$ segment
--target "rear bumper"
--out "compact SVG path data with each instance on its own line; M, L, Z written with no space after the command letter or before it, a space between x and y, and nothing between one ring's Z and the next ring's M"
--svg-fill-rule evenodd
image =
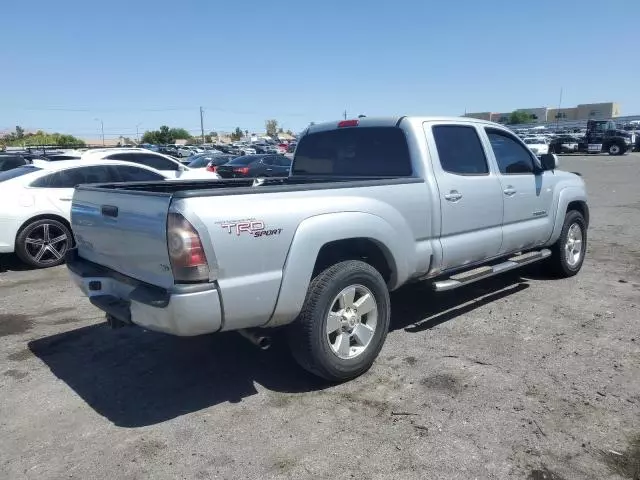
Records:
M125 323L131 323L152 330L179 336L192 336L216 332L222 328L222 312L218 289L216 283L177 285L169 290L149 285L79 257L75 248L67 252L66 263L72 279L95 306Z

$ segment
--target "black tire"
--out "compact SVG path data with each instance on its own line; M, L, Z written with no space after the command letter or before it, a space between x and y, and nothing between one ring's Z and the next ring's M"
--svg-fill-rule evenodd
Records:
M609 155L613 155L617 156L624 155L627 146L621 145L618 143L613 143L608 146L607 150L609 154Z
M376 359L385 341L390 321L390 306L389 293L385 281L376 269L362 261L351 260L338 263L328 268L316 276L310 284L300 315L288 328L288 342L294 357L301 366L308 371L329 381L340 382L355 378L367 371ZM373 335L364 350L354 358L340 358L332 349L327 333L327 318L336 298L344 289L356 285L363 286L371 292L376 303L377 311L377 322Z
M580 270L584 261L587 245L587 228L585 220L581 213L575 210L571 210L566 213L564 222L560 236L557 241L552 247L552 254L547 263L550 273L559 278L567 278L576 275ZM565 248L569 234L569 232L573 225L578 225L581 231L582 239L580 246L580 251L579 260L574 264L569 263Z
M36 268L44 268L56 266L63 263L65 254L72 245L73 241L72 233L65 224L57 220L45 218L31 222L19 232L16 238L15 251L20 260L29 265ZM38 259L38 254L42 251L42 255ZM54 241L63 237L66 239ZM40 240L42 243L35 243Z

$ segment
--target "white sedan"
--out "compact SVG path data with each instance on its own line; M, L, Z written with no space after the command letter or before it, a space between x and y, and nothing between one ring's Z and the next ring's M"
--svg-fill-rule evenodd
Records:
M62 264L66 251L74 244L70 226L71 202L75 186L79 184L136 181L154 181L170 179L167 175L148 167L121 161L96 161L66 160L51 162L35 160L32 165L26 165L0 173L0 253L16 253L21 260L32 267L41 268Z
M146 166L163 173L167 178L178 179L210 179L221 178L216 174L205 170L191 169L170 156L144 149L138 148L110 148L105 149L97 149L89 150L82 155L81 161L117 160L134 163Z
M532 152L538 156L549 153L549 143L547 139L538 137L532 137L530 138L524 138L523 140L525 144L529 147Z

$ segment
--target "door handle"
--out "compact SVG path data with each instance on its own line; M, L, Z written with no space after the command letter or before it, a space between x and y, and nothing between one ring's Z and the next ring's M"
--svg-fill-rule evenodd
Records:
M515 195L518 192L511 186L507 186L503 191L503 192L505 195L510 197Z
M452 202L456 202L460 200L461 199L463 195L457 191L453 190L449 193L444 195L444 198L448 201Z
M62 197L58 199L61 201L70 201L73 199L70 197Z
M274 169L270 168L267 168L266 171L271 171Z
M109 205L102 205L101 208L101 214L108 217L117 218L118 216L118 207Z

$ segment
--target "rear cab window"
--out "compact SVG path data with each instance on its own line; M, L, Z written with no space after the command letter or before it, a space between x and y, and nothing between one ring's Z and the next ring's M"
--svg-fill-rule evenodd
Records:
M348 176L377 177L410 177L413 172L407 141L403 130L397 127L347 127L333 130L314 132L303 136L297 147L292 167L292 175Z

